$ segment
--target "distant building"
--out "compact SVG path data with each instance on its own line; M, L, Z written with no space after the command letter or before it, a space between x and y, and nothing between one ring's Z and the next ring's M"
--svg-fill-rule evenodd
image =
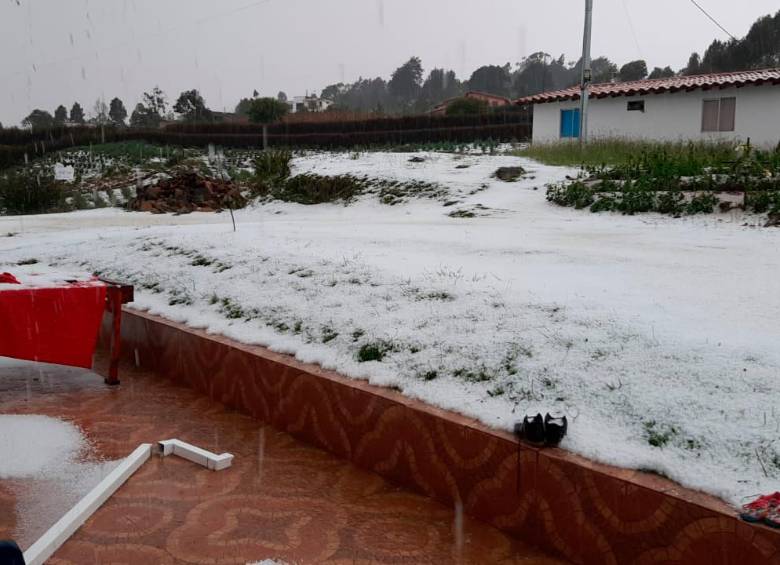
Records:
M639 139L663 141L694 140L717 141L724 140L745 141L749 138L754 145L775 146L780 139L780 69L763 70L673 77L661 79L592 85L588 121L589 137ZM578 139L580 135L580 86L542 93L517 100L516 105L533 105L533 143Z
M430 112L431 115L445 115L448 106L454 101L463 98L478 100L484 102L491 108L496 107L506 106L511 104L511 100L505 97L488 93L476 91L468 91L462 96L451 98L443 101L434 107Z
M314 95L308 96L297 96L285 101L289 108L289 113L308 112L325 112L333 103L332 101L318 97Z

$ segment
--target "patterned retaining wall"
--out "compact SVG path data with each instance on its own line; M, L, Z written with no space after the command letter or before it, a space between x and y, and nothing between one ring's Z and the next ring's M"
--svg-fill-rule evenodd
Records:
M740 522L729 507L711 498L681 488L657 476L600 465L558 449L539 449L519 445L512 435L489 429L473 420L411 400L398 393L344 377L258 347L247 346L130 309L123 318L123 353L149 370L197 390L225 404L375 472L392 481L451 505L460 503L469 514L556 555L578 563L609 564L743 564L780 563L780 532Z

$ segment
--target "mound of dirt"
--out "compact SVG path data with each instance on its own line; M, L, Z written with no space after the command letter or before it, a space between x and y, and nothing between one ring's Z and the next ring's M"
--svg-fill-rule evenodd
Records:
M158 183L138 189L136 197L128 201L127 206L128 210L158 213L188 213L196 211L205 212L216 212L228 208L236 209L246 206L246 199L242 196L239 188L231 182L206 178L195 172L186 172Z

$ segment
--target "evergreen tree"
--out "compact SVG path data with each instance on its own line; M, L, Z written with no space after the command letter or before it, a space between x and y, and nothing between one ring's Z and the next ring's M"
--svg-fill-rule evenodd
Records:
M648 77L650 79L657 79L668 78L676 76L675 71L668 66L664 68L655 67Z
M192 122L213 121L213 112L206 107L205 101L197 90L191 90L182 92L176 102L173 108L175 112L181 116L185 121Z
M620 69L618 76L621 82L635 81L647 78L648 74L647 63L643 60L636 60L625 64Z
M321 93L320 98L329 100L333 102L337 102L338 97L349 87L340 82L340 83L329 85L324 88Z
M596 84L612 82L618 75L619 71L617 65L608 58L601 56L591 60L592 83ZM581 58L572 69L572 76L570 86L581 84L582 65Z
M418 57L413 57L393 72L391 79L387 84L387 88L397 108L402 111L407 109L413 104L417 97L421 88L423 71L421 61Z
M253 98L241 98L234 110L234 113L238 115L248 115L249 106L251 105Z
M489 65L480 67L473 72L468 82L468 89L502 96L509 96L511 89L510 64L503 65L505 66Z
M288 112L288 108L287 104L276 99L268 97L269 98L257 98L252 101L248 110L248 114L251 120L256 123L267 124L277 121L283 117Z
M70 113L70 121L74 124L85 124L85 117L84 110L78 102L74 102L71 108Z
M141 103L138 103L131 115L130 124L132 127L145 128L154 128L159 127L161 120L160 116Z
M774 16L768 15L758 19L751 27L748 33L744 38L725 42L718 40L713 41L701 57L696 53L692 54L684 74L688 75L702 73L727 72L776 67L780 66L780 10Z
M280 91L277 95L277 100L281 101L282 102L287 102L288 100L287 94L283 91Z
M126 109L122 101L117 97L116 97L110 101L109 118L115 125L122 126L126 126L125 121L128 114Z
M44 129L54 126L54 117L49 112L35 108L22 122L23 126L31 127L33 129Z
M447 71L443 69L432 69L422 85L420 93L416 102L415 107L419 112L423 112L429 109L447 99L453 98L461 94L461 84L453 70Z
M55 109L54 118L55 125L62 125L66 122L68 118L68 114L67 110L64 105L60 105Z

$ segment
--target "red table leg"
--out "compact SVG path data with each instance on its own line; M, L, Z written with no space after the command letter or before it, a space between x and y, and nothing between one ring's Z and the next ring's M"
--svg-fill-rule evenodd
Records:
M105 383L109 385L118 385L120 382L118 376L118 368L121 350L121 326L122 302L122 290L118 287L108 287L108 301L110 309L112 313L112 327L110 347L110 364L107 378L105 379Z

